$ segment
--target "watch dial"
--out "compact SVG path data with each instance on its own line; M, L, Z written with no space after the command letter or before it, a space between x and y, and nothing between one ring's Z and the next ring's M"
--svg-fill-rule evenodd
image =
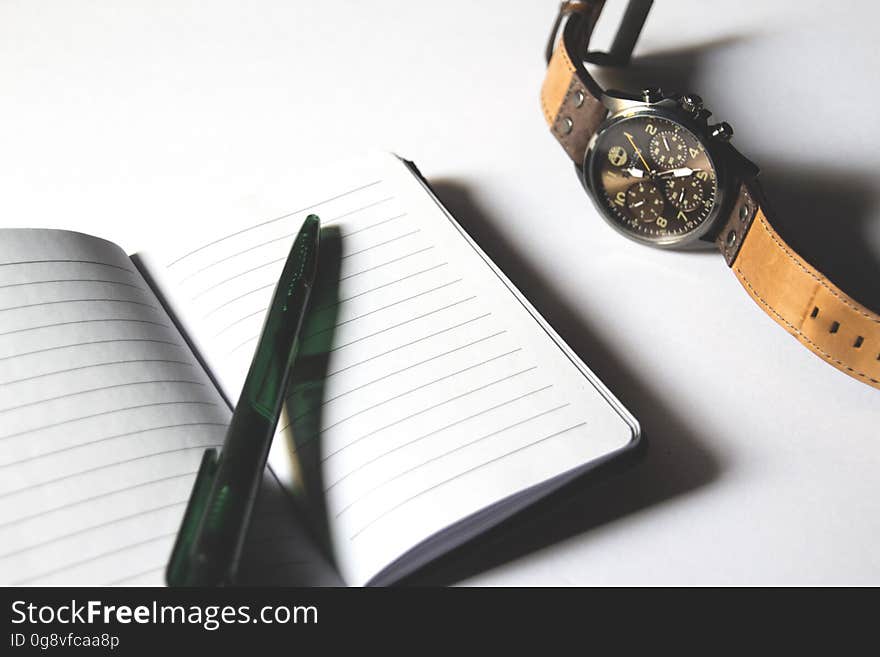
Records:
M593 186L607 215L625 232L640 239L660 243L674 243L694 232L708 219L717 202L718 188L714 164L700 141L690 130L670 119L654 115L637 115L614 123L601 132L593 149L591 168Z

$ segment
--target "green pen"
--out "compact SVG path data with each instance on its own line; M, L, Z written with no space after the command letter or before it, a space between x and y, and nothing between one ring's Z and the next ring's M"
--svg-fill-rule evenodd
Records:
M204 454L166 571L166 581L171 586L219 586L233 583L254 504L284 400L291 368L297 349L297 341L315 279L320 235L320 219L309 214L296 237L276 288L253 359L219 457L216 449L208 449Z

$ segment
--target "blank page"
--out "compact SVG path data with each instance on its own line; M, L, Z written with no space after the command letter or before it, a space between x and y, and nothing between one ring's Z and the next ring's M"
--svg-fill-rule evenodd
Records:
M322 246L320 267L335 282L313 304L296 367L310 367L317 354L326 354L320 387L315 374L293 389L271 461L284 483L295 485L298 474L284 450L294 443L300 462L318 465L319 472L310 479L320 484L334 552L344 578L351 584L364 584L412 548L454 524L517 493L588 466L633 443L638 426L460 229L402 160L388 154L376 155L295 180L279 193L266 192L260 200L273 211L257 217L242 213L211 217L213 232L177 251L153 254L151 270L163 265L168 295L230 399L237 399L270 298L292 240L306 214L314 211L339 240L338 254Z
M63 584L160 583L203 450L221 444L231 412L128 257L114 244L76 233L42 230L3 230L0 242L0 581L11 584Z

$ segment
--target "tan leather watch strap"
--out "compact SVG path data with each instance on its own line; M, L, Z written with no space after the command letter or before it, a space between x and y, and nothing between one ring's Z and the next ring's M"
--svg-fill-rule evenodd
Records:
M755 182L741 185L729 219L718 236L717 243L735 274L750 296L778 323L810 350L838 369L876 388L880 388L880 316L848 296L795 252L776 232L758 202L760 193Z
M590 36L604 4L604 0L563 2L560 11L560 20L565 20L562 35L552 53L541 92L541 103L544 116L553 133L571 159L580 167L583 163L587 144L606 114L606 109L600 100L601 90L585 70L582 63L582 56L586 51Z

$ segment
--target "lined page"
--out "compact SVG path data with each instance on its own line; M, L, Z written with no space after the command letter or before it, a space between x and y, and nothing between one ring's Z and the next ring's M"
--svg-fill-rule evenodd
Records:
M326 251L322 236L320 266L324 277L322 297L313 303L296 368L305 368L322 353L326 354L319 396L314 377L293 388L271 463L286 484L295 486L297 473L284 450L295 449L301 461L315 465L337 561L347 583L364 584L411 548L460 520L521 491L588 464L631 443L636 426L587 370L552 336L397 157L378 155L291 183L282 193L262 197L274 212L260 216L213 217L214 233L174 253L153 254L153 269L163 265L169 294L231 400L237 399L272 292L293 237L307 213L317 213L339 244L338 254Z
M163 573L204 448L221 444L231 412L128 257L116 245L76 233L42 230L3 230L0 242L0 581L7 584L62 584L163 583Z

